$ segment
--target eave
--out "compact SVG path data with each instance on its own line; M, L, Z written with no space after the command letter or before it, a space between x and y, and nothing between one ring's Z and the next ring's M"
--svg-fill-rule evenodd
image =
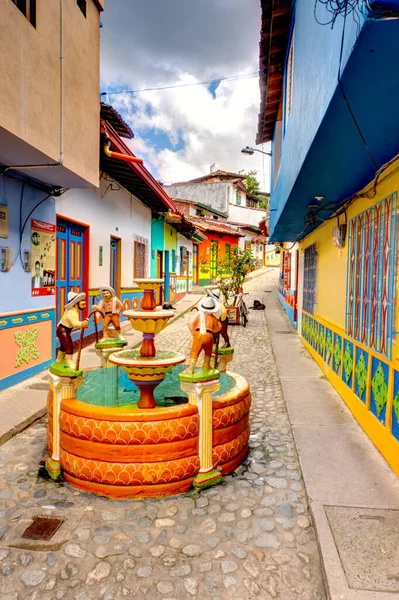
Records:
M103 121L101 131L100 150L100 170L108 173L111 177L155 212L164 213L168 211L176 212L176 207L165 191L149 172L144 165L137 163L128 163L120 159L110 158L106 156L103 150L103 143L107 138L111 143L111 150L132 156L134 155L109 123Z
M261 98L256 145L272 140L282 96L285 60L287 51L292 10L292 0L261 0L262 19L261 26L259 69L259 81Z

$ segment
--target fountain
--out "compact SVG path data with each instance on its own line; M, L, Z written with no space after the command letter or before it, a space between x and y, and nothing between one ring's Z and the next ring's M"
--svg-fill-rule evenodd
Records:
M140 391L139 408L144 409L154 408L156 404L154 396L154 390L164 379L168 371L178 364L186 361L185 356L181 353L169 351L156 351L154 341L155 334L163 330L167 324L169 319L175 315L173 310L156 309L155 294L163 283L163 279L138 279L134 281L143 291L143 296L141 300L141 310L130 310L124 311L124 315L128 317L133 328L143 333L143 341L140 349L125 350L112 354L108 360L117 365L127 372L130 380L137 386Z
M140 310L124 310L134 329L144 334L140 349L123 349L109 341L103 349L99 341L97 350L101 359L101 367L83 369L72 376L49 373L50 389L48 396L48 446L50 455L46 462L47 471L54 478L62 475L69 484L79 489L116 499L168 496L186 492L192 488L201 489L220 482L223 476L232 472L245 458L248 451L251 396L248 382L239 374L198 367L191 373L184 368L185 356L179 352L155 350L154 335L163 330L175 311L156 308L155 293L164 282L158 279L141 279L136 282L143 291Z

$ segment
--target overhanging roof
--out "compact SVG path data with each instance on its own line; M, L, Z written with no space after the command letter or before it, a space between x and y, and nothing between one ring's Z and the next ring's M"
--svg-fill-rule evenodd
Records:
M104 152L103 147L108 138L111 143L111 150L129 155L134 156L132 152L121 139L110 123L103 120L102 125L100 145L100 169L108 174L116 181L140 200L153 211L163 213L169 210L176 212L176 206L166 192L143 165L138 163L129 163L122 160L108 157Z
M111 105L104 103L100 103L100 111L101 119L108 122L113 128L116 133L121 137L130 139L134 138L134 134L132 130L129 125L125 122L121 116Z
M290 27L292 7L292 0L261 0L262 15L260 41L259 74L260 78L259 82L261 98L256 144L261 144L272 140L276 121L278 117L279 108L282 97L284 70Z

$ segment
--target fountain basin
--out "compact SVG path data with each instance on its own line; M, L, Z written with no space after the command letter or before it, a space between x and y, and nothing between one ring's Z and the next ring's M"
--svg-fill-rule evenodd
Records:
M173 310L153 310L149 311L131 310L126 310L123 314L129 319L131 324L134 329L144 333L149 333L156 334L163 330L166 326L170 318L172 318L175 314Z
M91 405L72 397L61 401L60 424L60 462L66 480L74 487L112 498L128 498L153 497L178 494L189 490L195 476L199 471L199 416L197 406L186 403L170 407L158 407L148 410L141 410L134 404L113 407ZM230 390L214 397L212 422L213 428L213 463L224 474L229 474L244 460L248 451L249 431L249 412L251 401L249 384L242 376L232 373L227 373L233 379ZM50 453L52 450L52 420L53 390L50 386L48 401L49 416L48 443Z
M150 356L142 357L138 349L132 349L115 353L109 357L109 362L117 365L127 372L129 378L140 389L140 399L138 403L138 407L143 409L154 408L156 404L153 393L156 386L163 381L168 371L178 364L185 362L186 358L182 353L169 351L158 351L155 356Z

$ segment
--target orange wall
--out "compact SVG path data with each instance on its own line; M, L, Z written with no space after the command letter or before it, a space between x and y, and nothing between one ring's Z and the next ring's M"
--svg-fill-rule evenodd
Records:
M21 327L11 327L0 331L0 347L4 349L0 363L0 380L13 375L52 359L52 342L53 338L52 321L48 320L33 324L22 325ZM23 337L28 332L33 332L38 329L39 333L33 343L32 347L38 349L38 356L35 358L27 356L28 363L23 359L20 365L16 366L17 357L20 350L20 347L16 341L15 334L20 333Z

